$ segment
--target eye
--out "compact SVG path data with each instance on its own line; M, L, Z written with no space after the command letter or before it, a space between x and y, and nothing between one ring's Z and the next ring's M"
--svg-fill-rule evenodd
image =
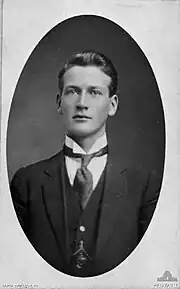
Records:
M95 96L100 95L102 95L102 92L98 90L94 90L94 89L90 91L91 94Z
M76 89L74 88L67 88L65 91L65 95L73 95L77 93Z

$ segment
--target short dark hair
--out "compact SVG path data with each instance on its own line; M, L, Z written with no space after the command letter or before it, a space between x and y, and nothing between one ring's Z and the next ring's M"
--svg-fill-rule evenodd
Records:
M59 82L59 86L60 94L62 93L63 87L63 77L64 75L67 70L74 66L95 66L97 67L111 78L111 82L109 86L110 97L114 95L116 93L117 87L117 72L114 66L110 60L104 54L97 52L89 50L90 51L85 51L75 54L66 64L60 71L58 76Z

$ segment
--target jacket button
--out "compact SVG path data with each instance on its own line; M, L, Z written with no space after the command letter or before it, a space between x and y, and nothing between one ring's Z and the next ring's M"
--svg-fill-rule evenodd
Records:
M80 226L79 229L81 232L85 232L86 228L84 226Z

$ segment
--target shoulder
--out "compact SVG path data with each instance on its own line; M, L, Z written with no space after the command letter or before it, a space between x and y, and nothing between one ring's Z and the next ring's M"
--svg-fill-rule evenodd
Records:
M122 170L115 181L118 186L118 178L119 180L123 178L125 187L127 192L134 198L139 198L140 202L147 203L151 200L157 200L159 196L161 188L163 174L161 171L153 170L148 169L141 165L137 166L128 166Z
M134 165L128 166L130 165L124 166L124 169L122 169L121 173L125 174L127 178L133 179L141 181L147 181L151 179L157 179L160 181L162 180L163 172L162 170L151 169L144 166L140 164L138 165Z
M161 186L162 179L163 175L163 170L157 169L159 170L156 170L152 168L145 167L144 165L140 163L136 164L130 164L130 163L125 160L127 159L120 160L118 156L117 157L116 152L111 151L111 152L108 156L107 168L107 172L110 174L114 181L114 183L119 182L117 181L123 177L123 178L128 186L134 187L134 191L137 188L141 188L141 190L144 186L145 188L150 185Z
M127 178L133 189L133 190L137 192L137 187L141 191L142 197L142 201L143 203L147 203L153 200L158 200L161 189L163 175L162 171L153 170L149 170L145 168L141 167L137 167L135 168L129 168L127 171Z
M20 168L17 170L12 179L17 178L25 179L30 178L39 178L45 171L52 170L56 170L57 167L61 164L63 159L63 155L62 151L61 151L56 154L48 158L37 162Z
M138 167L132 166L134 167L128 167L126 171L127 177L129 179L133 181L133 180L137 182L141 182L143 183L145 187L151 185L149 184L155 183L161 185L163 174L163 172L159 170L160 171L152 169L148 169L142 166L136 166Z

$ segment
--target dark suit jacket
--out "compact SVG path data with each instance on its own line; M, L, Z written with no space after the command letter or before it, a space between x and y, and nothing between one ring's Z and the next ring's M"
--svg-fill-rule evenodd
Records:
M144 170L122 167L117 162L117 158L108 156L105 190L101 210L96 248L96 257L94 263L94 276L108 271L120 264L133 250L139 242L148 226L153 214L158 198L161 185L161 179L143 171ZM51 158L37 163L21 169L16 173L11 183L11 189L12 197L16 212L21 225L28 238L34 247L38 252L47 262L60 271L67 273L66 262L68 260L67 227L66 195L62 179L64 175L63 171L64 165L64 156L61 152ZM64 234L61 233L63 229Z

